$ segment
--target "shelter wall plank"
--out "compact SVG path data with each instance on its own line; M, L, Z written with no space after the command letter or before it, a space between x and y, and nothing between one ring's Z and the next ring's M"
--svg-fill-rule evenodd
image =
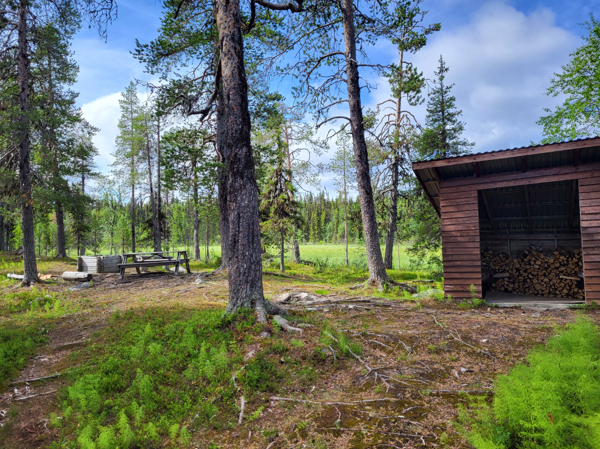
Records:
M600 164L594 163L592 164L585 164L575 167L569 166L545 169L533 170L524 173L519 172L504 174L497 174L475 178L462 178L453 180L441 181L440 186L440 190L448 188L454 188L455 194L468 191L472 189L483 190L495 188L537 184L541 183L554 182L576 179L585 179L599 176L600 172Z

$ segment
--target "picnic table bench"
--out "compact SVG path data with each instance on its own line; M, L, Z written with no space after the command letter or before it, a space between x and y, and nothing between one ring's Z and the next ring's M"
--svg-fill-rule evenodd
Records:
M138 274L142 274L141 269L144 268L159 266L164 266L175 265L175 272L178 273L179 271L180 264L185 264L188 274L190 274L189 261L186 251L162 251L158 252L125 253L121 255L122 263L118 264L120 280L124 279L125 271L128 268L135 268ZM133 262L127 262L131 258Z

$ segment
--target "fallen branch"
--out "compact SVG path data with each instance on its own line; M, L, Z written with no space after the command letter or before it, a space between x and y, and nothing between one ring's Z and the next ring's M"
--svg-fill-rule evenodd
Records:
M242 394L241 399L240 414L238 420L238 425L240 425L242 424L245 407L245 400L243 395Z
M361 400L348 402L326 401L315 401L299 399L292 398L276 397L270 397L270 401L281 401L296 402L316 404L333 405L351 405L368 403L381 402L396 402L403 401L403 399L397 398L387 398L375 399Z
M39 396L41 396L51 394L57 392L57 391L58 390L54 389L46 392L22 397L15 398L14 401L22 401Z
M55 374L47 376L22 380L13 381L8 385L15 385L23 383L30 383L48 379L50 379L58 377L62 375L62 373L55 373Z
M8 273L6 276L11 279L18 280L22 280L24 279L24 275L16 274L12 273Z
M451 336L456 340L465 345L492 358L495 360L499 360L497 358L487 351L478 348L463 341L458 334L458 332L456 336L450 331L449 332L450 336Z

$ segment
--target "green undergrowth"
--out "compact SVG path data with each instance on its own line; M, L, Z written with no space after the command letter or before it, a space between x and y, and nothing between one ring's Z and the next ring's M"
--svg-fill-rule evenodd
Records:
M47 330L39 323L26 326L19 326L12 323L3 323L0 327L0 391L3 391L8 381L16 374L23 369L28 361L35 353L36 349L47 341Z
M51 421L60 428L61 437L57 447L77 447L89 449L188 447L191 441L209 431L220 433L237 425L241 395L245 397L248 421L256 419L264 408L264 396L295 382L304 385L315 380L317 373L315 367L324 360L323 345L292 339L275 326L271 330L275 336L266 339L258 337L266 326L256 322L254 315L246 310L231 317L219 309L202 311L151 309L136 313L131 311L113 316L97 344L83 349L80 354L81 366L70 373L73 383L60 394L61 416L53 416ZM253 357L244 360L250 344L254 350ZM347 339L336 345L340 356Z
M468 441L477 449L540 448L600 448L600 336L598 327L586 319L579 318L575 324L556 329L557 335L549 339L546 345L532 350L527 357L527 362L515 366L508 375L500 375L495 382L496 393L491 405L481 398L468 409L461 410L459 428Z
M8 317L28 321L39 318L55 318L77 311L78 307L74 303L67 300L62 294L32 287L33 288L22 289L8 293L4 293L0 300L0 317Z

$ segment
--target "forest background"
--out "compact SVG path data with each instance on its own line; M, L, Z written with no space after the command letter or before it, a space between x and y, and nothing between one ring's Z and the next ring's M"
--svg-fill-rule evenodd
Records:
M161 85L160 74L143 66L143 57L132 58L129 52L135 50L132 33L142 45L156 37L151 31L160 26L161 8L159 4L138 8L134 2L120 3L119 18L110 26L107 42L76 26L62 36L65 100L78 124L64 133L63 162L55 160L55 167L44 167L43 155L48 147L39 140L36 173L53 183L54 195L47 195L47 183L38 184L35 224L38 254L63 256L87 253L118 253L133 249L150 249L155 242L153 215L160 214L163 249L187 249L196 259L213 260L220 255L215 153L201 145L195 163L189 152L202 135L188 136L192 145L182 148L182 134L198 127L185 111L163 117L162 129L156 113L157 85ZM441 156L417 141L433 115L426 106L435 107L436 80L440 92L439 54L450 59L446 82L456 99L457 152L470 150L474 141L478 152L540 141L541 127L534 125L544 107L551 107L563 100L541 95L548 86L552 73L568 60L569 53L581 42L577 37L591 4L570 4L555 16L558 3L548 2L542 7L529 2L488 2L478 5L468 2L423 2L421 8L430 10L423 24L433 26L438 18L444 16L443 29L432 32L427 45L411 50L410 63L423 78L408 109L413 118L410 150L402 173L395 239L404 243L396 248L396 268L410 268L427 263L438 264L439 239L435 217L411 175L409 167L412 160ZM350 258L360 265L364 260L362 225L351 169L347 176L347 207L344 215L344 189L340 179L340 164L345 158L343 133L328 141L326 137L339 132L339 123L328 123L314 131L314 116L294 108L293 81L276 79L265 91L272 110L256 111L254 144L258 157L265 250L273 255L282 248L274 232L268 232L270 212L266 195L278 165L295 173L292 184L299 217L293 232L286 234L284 247L290 259L300 260L292 247L298 242L307 258L344 262L342 248L313 246L348 242L355 246ZM370 149L379 227L382 237L389 233L390 195L388 156L373 138ZM394 80L376 70L365 79L374 87L365 97L375 121L382 118L377 106L394 97ZM17 206L9 194L3 200L1 249L17 249L21 238ZM389 55L399 51L393 43L382 40L373 45L372 62L390 65ZM298 132L297 140L278 147L273 132L279 119ZM278 164L283 152L293 153L289 163ZM126 87L121 93L112 93L119 81ZM412 262L405 254L406 245L412 245ZM165 156L161 162L157 156L162 145ZM348 220L347 240L344 227L344 217ZM64 243L60 236L64 221ZM79 165L70 163L79 156Z

